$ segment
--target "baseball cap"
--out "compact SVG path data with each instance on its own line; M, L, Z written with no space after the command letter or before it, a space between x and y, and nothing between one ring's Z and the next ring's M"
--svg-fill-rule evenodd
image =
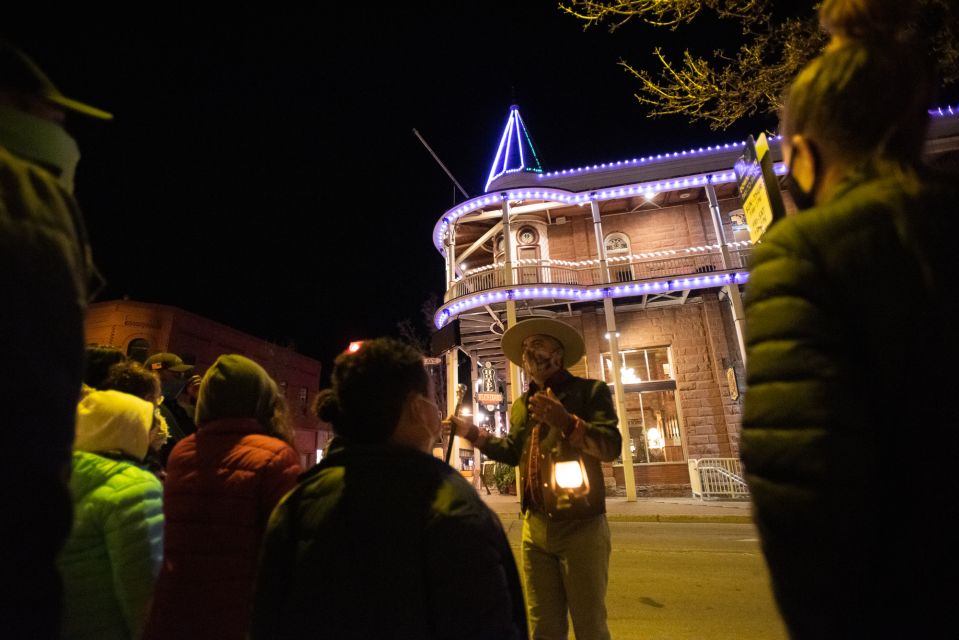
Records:
M143 366L152 371L166 370L177 373L187 372L194 369L194 365L184 363L182 359L174 353L162 352L153 355L146 359Z
M113 119L112 114L63 95L60 91L34 61L21 50L8 41L0 39L0 88L9 88L40 96L68 110L91 117L106 120Z

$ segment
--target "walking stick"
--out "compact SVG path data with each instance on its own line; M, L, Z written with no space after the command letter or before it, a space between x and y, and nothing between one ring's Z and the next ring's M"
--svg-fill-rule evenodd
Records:
M466 384L458 384L454 393L454 398L452 415L455 416L457 409L465 394L466 388ZM455 429L451 422L451 427L445 455L445 462L449 464L455 436Z

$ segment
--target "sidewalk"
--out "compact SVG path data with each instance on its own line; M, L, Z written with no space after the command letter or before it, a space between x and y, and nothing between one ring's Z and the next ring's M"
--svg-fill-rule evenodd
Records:
M628 502L625 497L606 497L607 517L610 521L661 522L752 523L751 504L748 500L703 500L691 497L638 497L634 502ZM490 496L482 488L479 493L489 507L503 519L520 518L518 496L498 495L494 489Z

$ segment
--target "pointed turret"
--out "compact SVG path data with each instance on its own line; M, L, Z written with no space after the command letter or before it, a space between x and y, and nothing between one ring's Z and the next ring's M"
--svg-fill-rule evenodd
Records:
M544 173L530 136L520 115L518 106L514 104L510 108L509 116L495 157L493 162L485 188L487 192L491 183L500 176L511 173L522 172Z

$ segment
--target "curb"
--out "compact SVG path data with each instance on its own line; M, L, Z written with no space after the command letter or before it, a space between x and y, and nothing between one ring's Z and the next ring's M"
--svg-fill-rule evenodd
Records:
M722 524L753 524L752 516L720 515L661 515L657 514L643 515L628 515L607 513L607 521L612 522L643 522L666 523L699 523ZM522 515L518 512L494 512L503 521L522 520Z

